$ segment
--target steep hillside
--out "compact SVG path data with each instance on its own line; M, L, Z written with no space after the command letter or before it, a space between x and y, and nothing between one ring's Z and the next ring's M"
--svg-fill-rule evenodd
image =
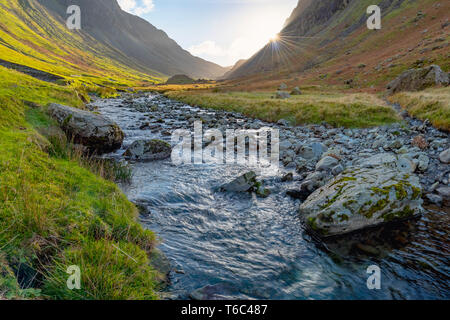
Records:
M177 74L186 74L195 78L216 78L224 74L226 70L218 65L193 56L188 51L184 50L173 40L168 37L166 33L156 28L145 20L121 10L116 0L37 0L62 20L67 18L66 9L71 5L80 5L82 16L82 32L89 35L102 44L116 49L126 55L127 59L122 61L125 65L130 58L137 64L169 76Z
M328 81L334 79L336 83L342 83L351 77L355 82L360 81L378 85L383 83L389 78L410 67L419 59L440 64L446 69L448 65L448 14L450 7L449 2L434 0L327 0L320 1L300 0L297 7L288 19L276 42L269 43L238 69L230 74L229 78L247 77L253 75L267 79L287 79L291 77L303 76ZM373 4L379 5L382 11L382 30L368 30L365 22L369 16L366 12L367 7ZM330 72L338 76L331 77Z
M240 59L240 60L236 62L234 66L228 68L229 70L219 79L226 79L244 64L247 60L244 59Z
M193 72L197 76L210 77L223 74L220 67L192 56L184 51L163 33L141 19L123 12L117 4L116 0L80 1L69 1L73 4L79 3L82 10L82 31L72 31L67 29L65 19L56 12L63 14L67 8L62 1L44 0L5 0L0 2L0 58L2 65L30 74L25 71L28 67L31 74L36 74L35 70L50 74L48 78L64 78L65 82L77 86L86 86L95 85L103 87L127 88L133 86L140 86L150 83L161 82L179 68L185 73ZM126 39L139 43L143 42L138 37L139 32L147 39L146 48L138 48L133 56L133 47ZM127 31L126 25L137 33L128 37L124 35ZM165 57L161 58L162 52L167 51ZM158 59L163 59L167 62L161 62L160 67ZM118 35L115 43L113 35ZM172 71L168 69L168 65L172 67ZM95 21L99 27L94 27ZM174 54L168 53L172 49ZM157 55L157 50L162 51ZM106 14L105 18L99 19Z
M4 61L1 65L29 74L36 74L33 70L39 70L42 74L47 73L51 74L50 78L55 77L64 78L66 83L70 83L74 86L84 86L95 85L104 87L109 86L124 88L141 83L161 82L164 75L148 68L142 68L128 58L129 64L122 63L128 59L123 53L111 47L99 43L86 33L69 31L63 22L51 16L46 8L35 0L8 0L0 2L0 58Z

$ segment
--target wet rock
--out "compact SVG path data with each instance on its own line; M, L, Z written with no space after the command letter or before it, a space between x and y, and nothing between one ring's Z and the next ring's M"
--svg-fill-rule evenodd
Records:
M153 268L157 270L164 276L164 280L165 284L169 284L169 275L172 270L172 268L171 264L169 260L163 252L157 249L153 249L151 254L149 258L150 258L150 264Z
M190 293L190 298L194 300L202 301L209 300L229 300L237 293L235 288L229 284L223 283L212 285L208 285L198 289Z
M324 186L313 193L300 207L300 212L304 218L309 228L313 230L318 234L323 237L343 234L369 227L375 226L393 221L414 217L419 215L423 212L421 195L422 189L418 177L412 174L401 172L393 163L387 162L374 167L361 166L348 169ZM366 162L380 162L379 155L376 160Z
M425 197L428 203L434 204L440 206L442 205L443 198L441 196L434 194L427 194Z
M92 152L99 154L111 152L116 150L121 147L124 138L124 134L120 128L115 123L104 117L90 112L53 103L48 106L48 113L55 119L71 140L78 144L85 146Z
M306 184L302 184L297 188L290 189L286 191L286 194L290 197L294 199L298 199L299 200L304 201L314 192L309 190L308 189Z
M317 171L326 171L330 170L337 165L338 165L339 161L335 158L330 156L327 156L323 158L317 163L316 168Z
M288 173L282 177L281 180L283 182L288 182L293 181L293 173Z
M425 89L432 86L438 85L442 85L447 86L449 83L449 77L447 73L442 71L440 67L436 65L432 65L425 68L415 69L411 69L407 71L402 74L397 78L388 84L387 88L388 90L388 94L392 94L403 91L417 91Z
M132 145L127 149L123 155L126 159L141 161L149 161L164 160L170 158L172 150L170 144L164 141L155 139L147 141L145 140L138 140L132 143Z
M448 149L446 150L441 153L440 152L439 158L442 163L446 164L450 163L450 149Z
M262 182L258 181L256 173L251 171L237 178L229 183L222 185L218 190L225 192L255 192L257 196L262 197L268 197L270 194L270 190L264 188Z

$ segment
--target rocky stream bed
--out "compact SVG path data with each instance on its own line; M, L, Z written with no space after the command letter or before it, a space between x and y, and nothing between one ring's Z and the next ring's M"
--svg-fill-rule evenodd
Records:
M326 124L291 127L286 120L273 124L222 111L205 110L168 99L161 95L143 94L139 96L125 95L118 99L96 100L87 107L117 124L123 130L125 138L120 149L105 156L120 161L130 160L134 175L130 184L121 186L129 198L143 209L141 217L143 225L155 231L162 239L160 249L170 261L168 272L170 284L164 296L171 299L221 299L225 298L302 299L444 299L450 298L449 281L449 236L450 145L449 134L435 129L427 123L405 117L404 122L391 126L363 129L334 128ZM179 128L193 131L194 121L202 121L204 130L215 128L225 133L226 129L258 129L262 127L271 127L280 131L280 170L269 173L234 164L174 165L169 158L172 133ZM367 267L378 264L382 272L382 290L369 290L366 285Z

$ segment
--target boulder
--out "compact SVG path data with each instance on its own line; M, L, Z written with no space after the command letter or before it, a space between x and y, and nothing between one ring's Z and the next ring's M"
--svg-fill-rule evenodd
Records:
M290 94L287 92L281 91L277 91L276 95L276 99L288 99L290 98Z
M48 107L48 114L57 121L59 125L73 142L87 147L90 152L94 152L100 154L111 152L116 150L121 147L124 138L124 134L117 124L106 118L88 111L52 103Z
M164 141L155 139L147 141L145 140L138 140L132 143L132 145L123 153L124 157L131 160L144 161L149 161L164 160L170 158L172 150L170 144Z
M317 163L316 168L317 171L324 171L331 170L331 169L339 164L339 161L335 158L330 156L326 156L323 158Z
M425 89L432 86L440 85L447 86L449 83L449 77L448 73L444 72L439 66L435 65L430 66L425 68L415 69L411 69L406 71L397 78L388 84L387 88L388 90L388 94L394 94L398 92L405 91L417 91Z
M270 190L263 187L263 184L256 179L257 177L256 172L250 171L243 175L226 184L222 185L219 189L220 191L229 192L254 192L260 197L266 197L270 195Z
M446 186L443 186L438 188L437 187L436 192L443 198L443 202L445 206L450 206L450 187Z
M423 212L421 195L422 189L418 177L409 172L400 171L396 165L396 161L382 161L385 156L379 155L361 162L359 166L348 169L309 196L307 200L300 206L300 212L308 227L322 237L339 235L390 222L418 216Z
M442 163L446 164L450 163L450 149L448 149L446 150L441 153L440 152L439 158Z

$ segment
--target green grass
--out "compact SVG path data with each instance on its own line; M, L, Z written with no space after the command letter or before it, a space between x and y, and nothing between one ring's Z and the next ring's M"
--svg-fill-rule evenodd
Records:
M418 92L402 92L389 97L390 101L399 104L413 116L422 120L428 119L436 127L450 132L450 88L446 87L444 88L433 88Z
M205 108L218 109L242 113L247 116L273 122L283 119L289 120L293 125L310 124L318 124L325 122L337 127L341 126L350 128L359 127L368 127L392 123L400 121L394 111L376 96L368 94L345 94L308 91L300 96L293 96L289 99L281 100L270 98L274 94L264 92L250 93L235 92L223 93L216 93L197 91L177 91L165 93L170 98L179 100L192 105L197 105Z
M0 298L15 299L43 298L54 299L156 299L162 277L148 262L157 242L155 234L148 230L144 230L137 220L138 212L135 206L129 201L112 180L125 180L130 178L130 170L117 165L110 165L85 157L73 147L40 106L52 102L81 107L82 103L77 92L70 88L47 83L0 67L0 263ZM20 288L15 276L18 266L24 266L37 272L36 282L33 288ZM65 272L69 265L78 265L81 269L81 290L69 290L65 284L69 275Z

